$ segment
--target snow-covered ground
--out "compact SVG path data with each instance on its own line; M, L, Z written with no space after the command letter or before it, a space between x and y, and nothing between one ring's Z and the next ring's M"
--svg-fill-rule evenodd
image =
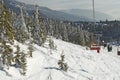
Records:
M0 71L0 80L120 80L120 57L117 56L117 53L116 46L113 47L113 51L108 53L106 47L105 49L101 48L101 50L99 54L94 51L88 50L84 47L70 43L55 39L54 40L54 41L57 46L57 50L52 50L52 54L50 54L50 50L48 48L44 47L40 47L36 45L34 45L34 47L33 58L27 58L27 72L26 76L22 76L19 72L19 69L13 68L15 67L10 67L10 69L9 70L5 70L7 71L9 75L7 77L6 74L4 71ZM65 56L65 61L68 65L69 67L67 72L65 72L61 70L58 69L59 67L57 63L61 59L60 56L63 51ZM23 45L19 44L24 51L27 51L27 45Z

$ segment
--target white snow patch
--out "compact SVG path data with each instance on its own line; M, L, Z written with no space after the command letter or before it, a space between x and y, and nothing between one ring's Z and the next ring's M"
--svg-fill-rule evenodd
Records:
M52 54L49 53L49 49L44 47L41 47L35 44L33 45L34 47L33 58L27 58L27 72L26 76L22 76L19 72L19 70L18 68L10 67L10 69L9 70L5 70L11 75L7 76L6 77L6 73L4 71L0 70L0 80L120 80L120 57L117 56L117 47L115 46L113 46L113 48L112 52L107 52L107 51L106 47L105 49L101 48L101 50L99 54L95 52L90 50L86 50L86 48L81 46L66 42L65 42L61 40L54 39L54 41L57 46L57 50L52 50ZM60 58L62 51L64 51L65 58L65 62L67 63L69 67L67 72L65 72L61 70L58 69L59 67L57 63ZM20 46L22 51L26 52L26 54L28 50L28 46L17 42L15 42L15 44Z

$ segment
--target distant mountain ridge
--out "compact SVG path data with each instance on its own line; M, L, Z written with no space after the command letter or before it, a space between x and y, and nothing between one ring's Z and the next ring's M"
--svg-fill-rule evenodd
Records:
M60 10L63 12L74 15L81 17L87 17L91 19L93 18L93 11L88 9L71 9L67 10ZM112 16L106 14L98 11L95 11L95 19L97 20L101 20L112 19Z
M88 11L84 10L83 11L84 12L81 12L81 11L76 9L77 10L72 11L74 10L69 10L59 11L50 9L46 7L43 7L39 6L40 13L42 14L42 17L46 18L50 18L60 20L76 21L93 21L93 18L92 20L91 15L89 18L89 14L88 15L87 17L87 14L85 16L85 13L89 13L91 13L87 10ZM27 4L14 0L5 0L5 2L9 8L15 12L19 13L19 10L17 5L19 4L23 4L24 10L25 10L31 15L35 10L35 6L33 5ZM101 20L103 19L98 19ZM80 13L84 13L82 14ZM102 16L102 13L101 14Z

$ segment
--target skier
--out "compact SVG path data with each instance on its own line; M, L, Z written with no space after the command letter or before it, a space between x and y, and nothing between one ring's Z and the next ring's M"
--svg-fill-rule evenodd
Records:
M108 51L108 52L112 51L112 47L109 43L107 47Z
M117 50L117 54L120 55L120 47L118 47Z

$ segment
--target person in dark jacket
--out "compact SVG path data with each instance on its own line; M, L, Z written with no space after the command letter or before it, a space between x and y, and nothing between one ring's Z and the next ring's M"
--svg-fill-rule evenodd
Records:
M112 47L109 43L107 47L109 53L110 52L112 51Z

